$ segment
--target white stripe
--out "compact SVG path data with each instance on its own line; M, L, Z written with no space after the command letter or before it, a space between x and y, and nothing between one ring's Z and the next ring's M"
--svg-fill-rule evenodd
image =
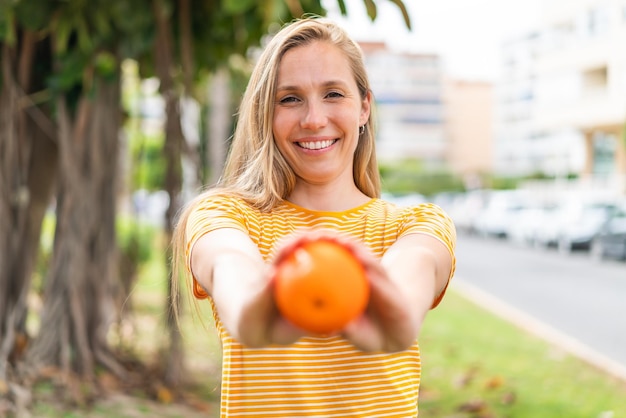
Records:
M275 380L263 380L256 382L259 385L246 385L244 391L256 391L263 395L272 395L285 394L284 388L292 388L296 385L270 385L266 383ZM376 384L365 384L361 381L355 382L345 382L343 388L350 388L354 386L364 390L373 389L377 390L382 387L384 391L390 387L389 382L380 382L378 379ZM327 388L336 386L335 382L330 383L321 383L314 385L307 384L306 389L298 390L297 394L314 394L322 392L327 394ZM417 379L411 377L407 377L399 380L392 380L395 386L406 388L404 385L417 384ZM261 391L261 389L266 389L269 391ZM240 396L238 395L230 394L230 396ZM317 390L313 389L315 388L320 388Z
M342 376L336 376L336 379L347 378L353 378L357 376L364 378L369 377L375 377L380 378L380 375L385 371L384 368L378 367L359 367L358 373L346 373ZM246 373L238 373L231 369L231 377L237 376L238 377L245 376L250 378L267 376L269 373L247 373L247 371L254 370L268 370L270 369L245 368ZM316 376L337 375L337 370L330 370L328 371L321 371L317 373L311 373L307 374L307 378L316 379L312 376ZM271 374L279 373L284 376L291 376L291 373L285 373L281 368L279 372L275 367ZM379 373L371 374L363 374L364 371L376 371ZM299 372L294 370L293 376L303 375ZM407 369L402 369L402 373L409 373L412 371Z
M302 409L302 407L297 404L283 403L285 404L263 405L253 406L247 405L246 409L250 410L255 409L257 414L270 406L274 410L278 410L282 414L288 413L293 414L305 414L301 416L310 416L310 413L324 413L324 417L328 416L329 410L331 410L336 413L342 411L353 411L356 409L350 406L344 407L332 407L332 409L324 407ZM370 413L377 411L386 411L389 406L394 407L394 405L398 409L407 408L397 401L393 402L378 402L374 409L366 408L367 412ZM229 416L246 415L250 415L255 413L254 411L246 412L234 412L241 408L233 407L228 407Z
M298 356L292 353L283 356L280 361L281 365L287 364L285 365L295 364L304 368L307 367L313 367L317 368L322 367L326 367L349 366L351 360L359 360L359 364L367 363L380 364L380 358L367 359L356 356L334 358L336 357L304 356ZM276 360L259 360L254 358L257 357L263 358L267 356L248 356L250 357L243 361L238 361L233 359L230 363L232 365L237 365L242 364L247 366L254 365L266 365L276 366ZM391 359L393 365L415 364L416 360L415 358L406 358L402 359ZM312 357L308 360L313 364L310 366L301 366L303 357ZM334 363L332 362L340 364L326 364L321 366L314 363Z

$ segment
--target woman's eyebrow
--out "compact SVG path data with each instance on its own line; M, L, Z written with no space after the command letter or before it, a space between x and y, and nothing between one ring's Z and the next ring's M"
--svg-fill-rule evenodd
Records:
M347 85L344 81L340 80L329 80L322 83L321 86L325 88L334 87L344 87L344 89ZM277 87L277 91L295 91L300 89L301 88L295 85L280 85Z

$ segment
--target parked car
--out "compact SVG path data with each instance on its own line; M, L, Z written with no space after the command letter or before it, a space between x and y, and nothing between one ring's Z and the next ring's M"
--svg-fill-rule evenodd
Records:
M589 250L593 237L599 232L603 225L612 215L619 208L616 202L605 201L586 202L578 206L570 213L566 212L562 214L564 216L559 224L559 229L557 233L557 246L559 251L563 253L568 253L576 249Z
M522 208L516 222L512 222L508 225L507 234L508 239L514 244L526 246L533 246L542 229L551 222L556 206L557 205L546 203L537 202L531 203L526 207Z
M448 205L447 210L449 214L452 218L458 231L471 234L476 232L474 228L476 219L485 208L489 201L492 190L476 189L460 194Z
M487 204L483 210L479 212L474 220L474 229L477 234L487 237L493 237L506 238L509 226L511 224L519 221L520 214L523 209L528 206L529 197L526 192L519 190L500 190L491 192Z
M611 258L621 260L626 260L626 204L624 204L609 217L601 227L599 231L592 239L590 253L593 258L599 260L606 258Z
M567 253L575 249L581 249L586 250L590 248L591 240L597 233L602 225L618 206L613 200L599 200L580 197L563 202L545 218L542 226L538 230L535 239L535 245L545 247L557 247L560 252Z

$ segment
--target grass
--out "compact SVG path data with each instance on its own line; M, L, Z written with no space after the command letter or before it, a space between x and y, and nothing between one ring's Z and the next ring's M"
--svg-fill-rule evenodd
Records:
M421 416L441 418L473 417L488 418L597 418L626 417L626 383L609 376L586 363L492 315L452 290L438 308L429 314L421 335L423 366L422 391L420 404Z
M422 386L420 396L420 418L626 418L626 382L616 380L586 363L498 318L466 299L452 287L441 305L429 314L420 337L423 361ZM174 418L218 417L219 406L220 346L214 331L209 304L203 301L199 306L199 317L188 308L182 322L187 369L194 381L183 402L158 401L144 394L116 394L101 400L88 407L72 408L55 403L53 389L44 385L37 390L33 416L40 418ZM148 361L155 361L160 346L164 341L164 313L165 277L160 260L153 260L144 267L131 296L133 314L128 329L118 331L120 340L132 341L135 350Z

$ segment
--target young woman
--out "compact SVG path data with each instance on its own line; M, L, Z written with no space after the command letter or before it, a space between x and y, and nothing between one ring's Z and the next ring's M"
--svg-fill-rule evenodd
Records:
M185 262L195 297L210 299L223 349L221 407L222 417L417 417L420 376L420 359L417 337L426 313L438 304L454 271L455 228L447 215L431 203L402 209L380 199L380 181L375 155L373 99L360 48L339 26L323 18L309 18L286 25L268 44L256 65L243 98L232 145L220 184L194 199L182 213L175 236L175 260ZM320 237L340 242L355 254L366 270L371 297L366 312L339 332L330 336L311 335L285 320L278 312L273 295L273 277L276 261L301 244Z

